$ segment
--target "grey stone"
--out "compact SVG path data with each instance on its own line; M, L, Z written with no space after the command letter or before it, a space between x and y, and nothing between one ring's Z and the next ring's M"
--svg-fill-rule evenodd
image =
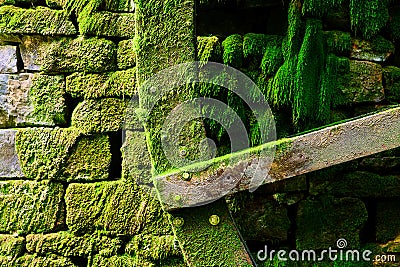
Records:
M23 178L24 176L21 169L17 153L15 147L15 138L16 130L0 130L0 178Z
M65 89L65 84L63 76L51 76L27 73L23 73L14 75L4 74L0 74L0 128L5 128L19 126L49 126L62 125L66 123L66 107L64 95Z
M45 52L48 47L54 39L49 37L39 36L24 36L21 38L20 51L24 68L24 70L31 71L39 71L41 68L41 64L40 59L45 56Z
M382 83L382 79L383 73L381 65L372 62L364 61L350 60L350 73L347 78L345 83L342 87L342 91L350 102L360 103L367 102L378 102L382 101L385 97L384 90Z
M18 72L17 63L17 47L15 46L10 45L6 45L4 46L0 46L0 73L14 73Z
M394 52L395 49L394 44L380 36L376 36L372 41L363 40L354 38L353 37L352 42L351 58L360 60L364 60L378 62L385 62Z
M57 230L63 226L64 216L63 198L64 192L63 185L58 183L50 183L47 181L40 182L28 181L4 181L0 183L0 232L7 233L16 233L20 234L49 232Z

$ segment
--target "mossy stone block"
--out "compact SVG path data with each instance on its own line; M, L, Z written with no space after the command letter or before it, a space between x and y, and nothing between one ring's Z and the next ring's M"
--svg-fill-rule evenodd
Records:
M135 256L125 255L121 255L109 257L105 257L100 255L96 255L93 259L92 267L97 266L118 267L134 267L138 266L145 267L153 267L158 266L151 261L147 261L139 258Z
M392 199L388 200L381 200L377 201L376 214L376 241L380 243L385 243L391 240L397 239L400 235L400 222L399 218L400 214L400 199Z
M343 237L348 243L347 248L360 248L360 242L359 233L367 219L368 215L365 205L361 200L354 198L334 198L324 196L318 199L309 199L301 201L299 205L296 217L297 230L296 231L296 247L298 250L313 249L326 249L330 247L335 247L337 240Z
M83 35L89 35L95 36L110 37L131 38L135 36L135 13L113 13L105 11L95 12L96 13L86 14L85 12L81 13L78 17L79 32Z
M11 5L18 6L20 4L35 4L39 1L37 0L0 0L0 6L5 5Z
M152 184L152 174L151 172L152 168L150 156L147 146L146 140L146 136L144 132L126 130L125 133L125 138L123 146L121 150L123 159L122 166L122 177L128 181L143 184Z
M63 76L51 76L36 74L23 73L16 75L0 74L0 128L6 127L25 126L47 126L66 125L65 81Z
M228 36L222 43L223 51L223 63L227 65L231 66L235 68L239 68L242 66L243 62L244 55L243 54L243 38L242 36L238 34Z
M99 74L89 74L78 72L66 77L66 90L71 96L75 98L94 99L98 98L127 97L129 98L137 96L136 79L136 68L126 70Z
M61 181L87 181L107 179L111 160L110 144L107 136L96 135L94 136L82 136L80 132L76 129L70 128L61 129L37 128L19 130L16 137L16 149L22 170L26 177L31 179L42 180L47 179Z
M72 260L66 257L51 254L44 256L40 256L36 254L31 255L29 254L25 254L25 255L13 261L7 263L6 267L12 267L16 266L21 267L44 267L42 266L51 267L78 267L72 261Z
M63 226L64 216L63 198L64 190L62 185L58 183L51 183L47 181L40 182L28 181L8 181L0 183L0 232L7 233L38 233L55 231Z
M385 97L384 93L384 89L382 83L383 78L381 65L372 62L364 61L350 60L350 72L344 80L343 78L343 83L341 87L343 92L348 100L349 101L354 103L377 102L382 101Z
M23 69L28 72L33 71L41 71L41 61L45 56L47 50L51 43L56 40L60 40L53 37L48 36L32 35L25 35L20 38L19 45L20 52L23 65Z
M76 236L68 232L56 232L58 233L42 234L31 234L26 237L26 248L28 252L32 254L36 253L40 255L56 254L68 257L89 257L90 255L97 254L108 256L116 255L122 246L122 242L119 237L113 238L96 233L92 235L87 234L82 236Z
M24 253L25 247L25 238L23 237L12 235L6 235L0 234L0 256L7 256L13 259L20 256Z
M128 39L130 40L126 40L120 41L118 44L117 57L117 64L119 69L126 69L134 67L136 64L136 55L135 42L137 42L133 39Z
M69 73L82 71L90 73L93 72L97 73L98 72L111 71L116 69L116 46L112 41L96 37L88 38L82 36L75 39L62 38L51 43L37 61L40 63L42 72L53 73Z
M257 196L259 197L248 198L238 204L237 210L233 215L242 235L245 240L256 240L262 242L267 242L271 240L275 240L286 241L288 237L288 232L291 223L288 216L286 207L277 203L276 201L267 199L263 196Z
M383 75L385 87L385 93L386 97L390 102L399 103L400 103L400 68L393 66L388 66L383 69Z
M310 179L310 193L313 194L328 193L336 196L343 197L347 196L364 198L369 197L376 198L395 197L400 196L400 185L399 187L400 176L396 175L388 175L382 176L374 173L361 171L356 171L352 172L348 172L344 174L339 174L332 176L321 176Z
M16 152L15 142L16 130L0 130L0 141L1 145L0 152L0 177L4 179L15 179L24 178L24 174L22 172L17 153Z
M128 101L115 98L104 98L106 99L92 100L93 99L86 100L78 104L78 105L73 112L72 117L72 126L75 127L84 133L97 133L114 132L122 129L124 121L125 110L128 104Z
M133 0L106 0L104 4L104 9L107 10L117 12L134 12L135 10L135 4Z
M205 62L211 61L216 62L222 62L222 49L221 44L218 37L214 36L198 36L197 39L197 60Z
M351 36L349 32L335 31L325 31L324 34L326 44L329 52L331 52L337 54L343 54L348 55L350 52L352 48L352 41Z
M18 72L17 59L17 46L9 45L2 45L0 40L0 73L16 73Z
M381 36L375 36L372 40L368 41L355 38L352 39L352 44L351 57L358 60L362 60L378 62L385 62L395 51L395 47L393 43L386 39Z
M86 184L69 184L65 197L67 216L66 222L71 232L80 234L85 233L90 233L96 230L103 230L115 232L121 234L135 235L141 233L145 234L160 235L171 234L171 230L166 216L163 212L159 203L158 199L147 191L135 184L124 183L123 181L118 181L114 182L106 182Z
M36 34L52 36L57 35L74 35L77 33L72 21L70 21L66 13L61 10L54 10L44 7L40 7L25 9L12 6L2 6L0 9L0 33L7 34Z

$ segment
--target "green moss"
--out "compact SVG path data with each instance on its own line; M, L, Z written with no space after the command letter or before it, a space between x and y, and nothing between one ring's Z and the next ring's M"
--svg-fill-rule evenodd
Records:
M385 243L398 237L400 233L400 224L398 218L400 210L397 200L381 200L377 202L376 226L376 238L377 242L381 243Z
M385 26L389 18L388 7L387 9L388 0L373 0L369 1L359 0L350 0L350 10L351 22L352 26L356 31L360 31L364 37L368 39L379 33L381 29Z
M243 62L244 55L243 54L243 38L242 36L238 34L234 34L234 35L229 36L222 42L223 52L223 63L227 65L231 66L235 68L239 68L242 66Z
M31 267L40 267L44 266L55 267L76 267L76 266L69 258L52 254L51 254L44 256L38 256L37 254L31 255L27 254L23 256L10 263L11 264L6 267L10 266Z
M66 77L66 91L75 98L94 99L108 97L127 97L129 98L137 96L136 81L136 68L128 69L128 70L112 72L108 73L96 74L74 73Z
M161 235L171 235L171 230L166 216L163 212L157 198L150 195L150 192L134 183L124 183L120 181L109 182L78 184L70 184L66 192L65 198L67 215L66 222L71 232L78 234L94 232L96 230L103 230L121 234L132 235L142 234Z
M29 91L29 99L34 109L26 120L30 121L43 123L43 126L48 125L66 125L66 115L65 90L65 86L64 77L62 76L35 75L32 81L32 85Z
M338 31L325 31L324 34L325 39L328 52L339 54L346 54L350 52L352 43L350 33L346 32Z
M40 182L28 181L9 181L0 183L1 200L0 205L0 232L5 233L17 233L21 234L34 233L39 233L57 231L63 226L64 216L63 198L64 190L62 184L56 183L51 183L47 181ZM5 248L1 246L3 250Z
M201 36L197 37L197 60L200 61L206 62L210 61L217 62L221 62L222 51L220 42L219 41L218 37L214 36L208 37L199 37Z
M263 57L266 51L270 47L281 46L282 42L282 37L277 35L269 35L249 33L244 36L243 41L243 57L255 62L250 62L250 65L255 64L257 68Z
M27 9L20 8L12 6L2 6L0 9L0 34L29 34L52 35L50 36L59 35L75 35L76 31L74 25L68 18L64 11L56 10L52 10L48 8L42 7Z
M101 180L105 180L109 178L109 172L111 161L111 156L110 145L108 137L104 135L94 136L84 137L78 140L67 161L66 166L63 172L63 178L70 182Z
M78 17L79 32L83 35L113 37L132 38L135 34L135 17L134 13L113 13L105 11L95 12L89 14L86 12L82 12Z
M68 128L70 129L49 129L40 128L36 129L22 129L17 132L16 139L16 148L23 173L30 179L57 179L61 174L62 166L66 163L68 156L72 150L80 134L79 130Z
M39 60L42 63L41 70L48 73L67 73L80 71L91 72L99 72L110 71L116 69L116 45L111 41L98 38L86 38L81 36L75 39L71 39L63 38L51 43L51 44ZM61 57L64 60L60 60Z
M125 110L127 106L128 102L126 101L114 98L104 98L106 99L93 100L89 99L82 102L77 106L73 112L71 122L72 127L75 127L84 133L99 133L112 132L117 131L121 129L124 122L124 118Z
M336 8L341 5L344 1L345 0L326 0L322 1L316 0L305 0L303 4L302 11L303 15L308 16L312 16L321 17L327 13L329 11Z
M267 47L261 62L261 73L268 77L269 76L274 75L283 64L284 60L281 46L270 46L272 47Z
M117 64L119 69L124 69L133 68L136 64L136 59L135 40L133 39L128 39L130 40L126 40L120 41L118 44L117 57Z
M375 51L379 53L394 53L395 51L395 47L393 43L387 40L383 37L380 35L377 36L371 39L371 48Z
M11 258L11 259L15 259L16 257L20 256L24 253L25 245L25 239L22 237L15 236L11 235L1 235L0 233L0 255L3 256L7 256Z

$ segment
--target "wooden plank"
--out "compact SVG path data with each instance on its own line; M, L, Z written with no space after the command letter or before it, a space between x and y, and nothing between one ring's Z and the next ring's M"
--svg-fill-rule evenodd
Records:
M214 201L225 195L249 189L252 179L260 179L256 176L263 175L263 184L274 182L332 166L359 158L395 148L400 146L400 107L395 107L381 112L321 129L316 131L262 145L244 152L235 153L228 156L214 159L206 170L198 173L191 173L189 182L184 180L188 175L188 171L194 167L189 166L181 171L158 176L154 180L159 192L159 196L167 210L172 210L187 207L197 206ZM271 158L264 157L259 153L265 149L270 149L276 147L275 157L271 165ZM272 166L268 173L262 169L268 170ZM259 172L254 172L258 168Z

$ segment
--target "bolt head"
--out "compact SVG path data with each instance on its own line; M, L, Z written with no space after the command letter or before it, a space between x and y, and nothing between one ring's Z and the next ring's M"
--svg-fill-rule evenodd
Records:
M210 224L214 226L218 225L220 223L220 219L218 215L211 215L209 219Z
M175 217L173 220L173 225L176 227L182 227L184 224L184 219L180 217Z

